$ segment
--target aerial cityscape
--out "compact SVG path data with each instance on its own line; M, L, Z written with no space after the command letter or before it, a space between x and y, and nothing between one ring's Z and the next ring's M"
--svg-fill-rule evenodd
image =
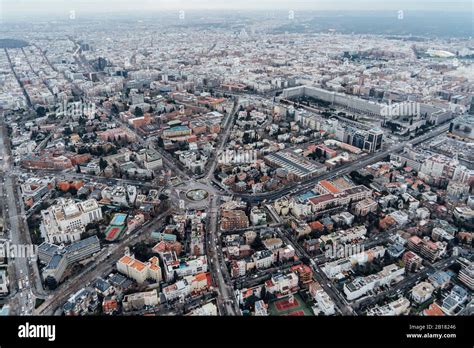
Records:
M346 12L306 10L278 1L278 10L217 8L188 9L186 0L162 11L133 12L118 6L118 13L80 8L81 1L63 1L48 14L40 8L37 17L18 10L14 1L3 1L0 12L0 315L11 316L472 316L474 312L474 44L471 13L460 6L471 1L443 2L448 11L398 8ZM44 5L53 7L60 2L47 0Z

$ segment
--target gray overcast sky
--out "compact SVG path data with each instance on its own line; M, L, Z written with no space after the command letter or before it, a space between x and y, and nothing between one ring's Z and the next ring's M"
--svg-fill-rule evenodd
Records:
M473 0L467 0L290 0L157 0L0 0L0 8L3 18L34 15L69 15L69 11L74 10L79 13L102 13L107 12L111 13L129 11L185 10L190 9L263 9L326 10L427 10L472 12Z

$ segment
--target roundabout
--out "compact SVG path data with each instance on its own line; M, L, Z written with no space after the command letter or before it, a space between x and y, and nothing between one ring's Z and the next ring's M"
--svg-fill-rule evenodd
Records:
M195 188L197 189L192 189L186 192L186 198L194 202L198 202L204 200L208 198L209 194L206 190L199 188Z

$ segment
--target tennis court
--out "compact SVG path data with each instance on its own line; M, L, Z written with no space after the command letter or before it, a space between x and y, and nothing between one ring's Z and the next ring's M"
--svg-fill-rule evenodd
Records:
M270 315L279 316L312 316L313 314L309 307L308 308L301 296L298 293L293 295L293 302L289 301L289 296L270 302L268 310Z
M288 310L293 309L299 307L299 303L296 299L292 302L289 301L289 299L284 299L286 300L277 301L275 304L276 308L280 311Z
M121 235L124 229L124 227L122 226L110 226L106 229L105 233L107 242L108 241L114 241L118 239Z

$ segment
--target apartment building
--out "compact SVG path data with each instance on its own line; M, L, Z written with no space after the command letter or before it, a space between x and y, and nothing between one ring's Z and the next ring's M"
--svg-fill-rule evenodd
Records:
M156 256L149 259L149 261L144 263L138 260L132 255L126 252L126 254L118 261L116 265L119 272L134 280L139 284L143 284L147 279L152 279L156 282L160 282L162 279L162 274L161 269L159 264L159 260Z
M461 270L459 271L458 278L462 283L466 285L469 289L474 290L474 263L471 261L465 258L459 258L458 262L461 266Z
M123 308L126 311L138 310L142 309L146 306L155 306L159 305L160 301L158 293L156 289L149 291L130 294L125 296L122 302Z
M208 269L207 258L206 256L196 256L185 258L178 259L174 251L169 251L161 254L164 266L164 270L165 280L169 282L171 280L176 276L179 277L184 277L190 275L194 275L198 273L207 272Z
M91 237L74 242L67 246L53 244L48 242L43 242L38 248L38 256L41 262L45 263L47 265L43 270L43 277L48 284L49 277L57 283L59 283L68 267L97 253L101 250L99 240L97 236L91 236Z
M412 289L411 294L414 301L419 304L423 303L429 300L431 297L435 288L434 287L431 283L427 282L420 282L419 284L415 285Z
M408 313L410 309L410 301L404 297L402 297L385 305L381 306L377 305L367 311L367 316L394 316L403 315Z
M299 281L298 277L295 273L291 272L286 274L279 274L273 275L270 279L265 282L265 287L268 292L280 296L288 295L294 292L298 289L298 281Z
M403 255L402 259L405 265L405 268L407 272L415 272L421 267L422 263L422 258L412 251L408 251Z
M72 168L73 164L70 159L64 156L54 156L46 153L41 155L32 154L28 154L23 157L20 162L21 166L27 169L33 169L56 170L63 170Z
M405 268L400 268L394 264L386 266L379 272L375 274L370 275L366 277L356 277L353 281L349 283L345 283L343 289L346 296L348 300L353 300L363 296L368 292L372 290L376 289L383 285L390 285L393 281L402 276L405 272Z
M6 273L6 269L0 269L0 295L7 295L9 291L9 286L8 288L9 283L7 274Z
M59 198L56 204L45 210L41 211L42 221L40 228L41 233L47 242L54 243L66 243L80 240L82 234L85 230L86 225L93 222L98 221L102 219L102 211L95 199L90 199L83 202L77 203L71 199Z
M163 161L161 155L157 152L153 150L149 149L143 149L138 152L138 158L143 164L146 169L150 170L154 170L162 167L163 165Z
M271 267L271 266L275 261L275 256L273 252L269 250L261 250L263 251L258 251L253 255L253 259L255 263L255 267L258 269L265 269Z
M183 299L189 296L198 295L210 288L211 284L210 276L208 272L198 273L199 274L185 276L182 280L179 280L173 284L163 288L162 292L167 301L172 301L178 299Z
M331 193L325 194L315 197L310 198L309 202L312 207L312 211L315 212L321 211L330 208L349 204L351 202L357 202L365 199L371 197L372 193L370 189L363 185L359 185L342 191L337 193Z
M249 219L243 210L221 210L221 219L220 228L225 231L229 230L245 228L249 227Z

